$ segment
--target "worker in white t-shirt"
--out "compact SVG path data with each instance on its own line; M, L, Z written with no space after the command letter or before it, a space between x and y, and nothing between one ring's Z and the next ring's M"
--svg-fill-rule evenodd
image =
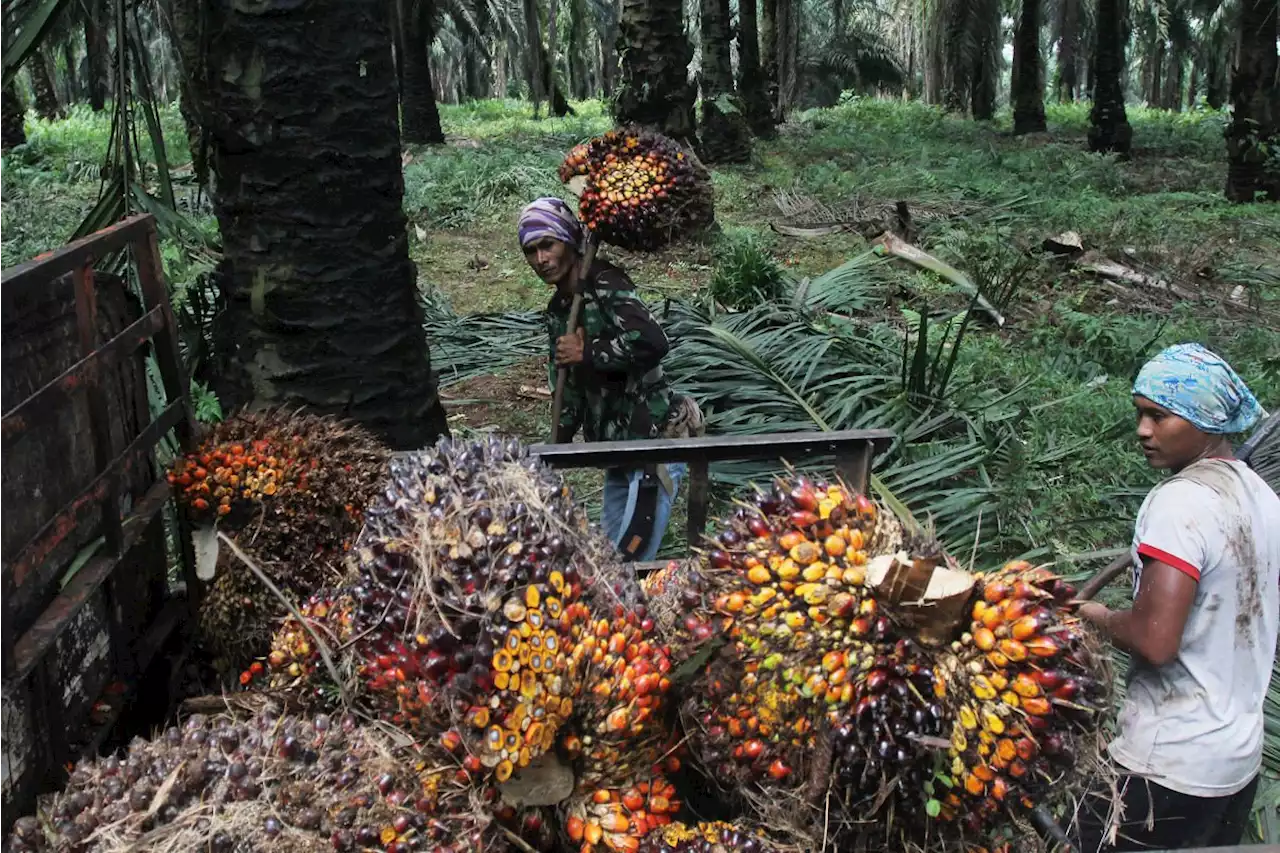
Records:
M1138 515L1133 542L1135 587L1133 607L1114 611L1094 601L1081 604L1079 613L1132 657L1116 738L1108 748L1121 776L1113 798L1109 780L1102 780L1084 801L1073 836L1080 852L1225 846L1239 844L1258 783L1264 735L1263 706L1275 654L1280 603L1280 498L1247 465L1235 460L1228 436L1245 431L1264 413L1249 389L1226 362L1199 344L1182 344L1166 349L1141 369L1133 388L1139 444L1150 465L1173 473L1148 494Z

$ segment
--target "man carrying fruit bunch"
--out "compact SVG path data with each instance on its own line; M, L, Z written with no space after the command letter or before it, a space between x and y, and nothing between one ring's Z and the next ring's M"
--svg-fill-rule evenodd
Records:
M623 270L604 260L595 261L590 270L581 270L584 231L569 205L557 198L539 198L527 206L519 216L518 237L527 262L543 281L556 287L547 309L550 338L550 378L554 388L558 368L568 368L563 408L553 439L570 442L580 427L587 442L686 437L702 433L702 415L693 399L675 395L660 363L670 348L665 333L636 293L634 284ZM672 464L630 469L606 468L601 527L628 560L654 560L686 465ZM579 327L572 333L567 329L571 303L580 288L583 298Z
M1174 473L1150 492L1139 512L1133 542L1136 589L1132 608L1114 611L1093 601L1081 605L1078 612L1133 657L1124 700L1110 754L1121 775L1112 794L1111 780L1101 780L1084 802L1076 845L1080 852L1239 845L1257 787L1264 739L1264 702L1275 656L1280 589L1280 500L1261 477L1234 457L1229 435L1247 430L1263 412L1249 389L1225 361L1197 343L1168 347L1142 368L1133 387L1139 442L1150 466Z

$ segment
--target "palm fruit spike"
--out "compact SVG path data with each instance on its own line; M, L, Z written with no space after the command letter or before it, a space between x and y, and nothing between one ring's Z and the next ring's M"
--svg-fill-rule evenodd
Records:
M725 822L717 821L690 825L675 821L658 831L649 833L640 843L637 853L770 853L781 848L774 845L762 830L749 828Z
M665 649L653 635L653 623L642 606L632 610L620 605L597 607L592 620L574 626L574 662L584 675L582 695L573 728L583 744L579 784L606 785L627 779L639 772L646 772L663 757L669 737L665 723L665 698L671 686L669 675L671 664ZM612 618L598 613L612 609Z
M683 662L705 643L723 630L724 617L714 612L708 593L710 585L696 560L671 562L665 567L646 576L641 583L650 619L654 622L657 635L669 644L668 653L673 662Z
M195 450L177 459L167 477L180 504L196 526L213 525L236 541L286 594L302 600L338 577L345 554L360 530L363 505L373 496L384 471L389 452L362 428L333 418L277 412L238 414L215 426ZM215 578L203 598L198 618L201 638L221 670L241 671L268 646L272 631L287 611L249 569L224 548L218 556Z
M943 806L942 817L962 821L975 833L984 831L1007 810L1033 806L1052 795L1051 782L1074 765L1078 738L1098 725L1099 711L1109 706L1105 685L1109 683L1102 660L1092 652L1090 637L1068 606L1076 592L1052 572L1020 561L1011 563L982 579L966 631L938 667L948 682L949 698L959 706L951 731L950 774L957 784Z
M819 729L853 707L858 683L877 656L874 643L886 638L891 626L866 588L867 548L897 549L902 543L901 526L885 521L891 514L840 486L799 480L791 484L779 483L771 493L759 495L754 506L739 508L703 558L701 570L708 597L732 641L711 663L685 712L707 736L699 744L702 764L719 777L789 786L805 784L798 769L808 761Z
M630 127L611 131L573 149L560 167L560 178L567 183L577 176L586 176L578 207L583 224L603 241L623 248L651 250L661 247L676 234L691 232L710 223L714 215L709 173L675 141L653 132Z
M318 693L322 699L327 689L332 687L317 644L317 636L335 650L349 641L353 635L354 599L349 592L333 592L321 591L312 596L298 608L305 625L290 613L273 637L270 651L264 661L257 661L241 674L240 683L247 686L264 674L272 690L288 689L304 697L309 693Z
M564 830L575 849L582 853L609 851L634 853L647 835L671 823L681 806L674 787L662 775L628 781L612 787L582 787L564 806Z
M920 736L937 738L951 734L945 706L936 698L934 670L925 650L909 639L898 640L890 654L878 656L863 678L857 681L853 711L842 715L831 731L835 773L855 808L858 799L870 803L880 796L886 784L894 784L895 819L912 823L925 816L926 786L934 773L934 750L922 745Z
M353 716L280 716L269 710L246 718L197 716L148 740L136 739L123 755L83 761L72 771L65 789L42 800L39 815L18 820L6 849L22 852L73 850L94 853L155 846L142 838L163 827L165 842L177 850L226 851L308 850L475 851L497 839L487 812L475 810L472 793L450 758L436 749L398 746L381 729L361 726Z
M434 734L445 728L455 731L465 750L497 781L502 783L554 745L558 731L579 703L582 675L577 663L575 628L589 617L581 592L607 562L609 542L590 530L585 513L575 505L562 479L515 442L490 439L473 443L444 441L431 451L395 458L386 490L368 509L368 522L356 549L359 577L351 592L356 600L353 643L344 650L380 714L411 731Z

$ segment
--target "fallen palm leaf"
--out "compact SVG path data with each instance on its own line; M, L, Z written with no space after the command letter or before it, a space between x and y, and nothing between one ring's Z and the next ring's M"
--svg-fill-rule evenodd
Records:
M949 264L906 242L893 233L887 231L875 241L877 250L888 254L893 257L905 260L919 267L930 271L954 284L968 295L976 298L977 306L985 313L1000 327L1004 326L1005 318L981 293L977 287L966 275Z

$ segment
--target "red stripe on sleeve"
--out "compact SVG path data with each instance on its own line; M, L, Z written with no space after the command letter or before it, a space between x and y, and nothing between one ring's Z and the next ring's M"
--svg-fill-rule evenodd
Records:
M1188 562L1176 556L1147 544L1139 544L1137 551L1140 555L1157 560L1183 572L1198 582L1201 576L1200 569Z

